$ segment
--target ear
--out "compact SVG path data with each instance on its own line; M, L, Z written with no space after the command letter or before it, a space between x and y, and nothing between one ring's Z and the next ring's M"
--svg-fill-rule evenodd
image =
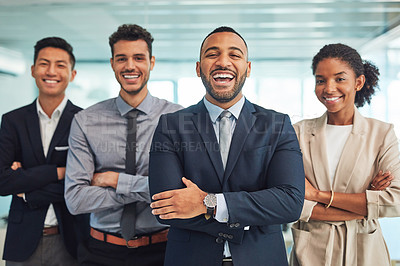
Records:
M34 69L35 66L33 64L31 67L31 75L34 79L35 78Z
M155 63L155 58L153 55L150 60L150 70L153 70Z
M73 71L72 69L70 81L71 83L74 79L77 73L78 72L74 69Z
M114 65L113 58L110 58L110 63L113 70L114 70Z
M364 75L360 75L360 76L356 78L356 91L360 91L363 87L364 85L366 80Z
M200 77L200 63L198 60L196 63L196 72L198 77Z
M247 63L248 67L247 65L247 70L246 77L250 77L251 67L251 63L249 60Z

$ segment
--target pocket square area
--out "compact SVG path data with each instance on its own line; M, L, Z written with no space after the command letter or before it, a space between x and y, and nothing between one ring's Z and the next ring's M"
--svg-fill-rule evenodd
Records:
M55 150L58 151L65 151L69 149L69 146L61 146L59 147L55 147Z

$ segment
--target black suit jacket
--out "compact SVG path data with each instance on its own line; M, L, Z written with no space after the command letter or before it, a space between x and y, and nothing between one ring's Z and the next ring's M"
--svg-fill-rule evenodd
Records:
M60 119L50 144L47 157L45 157L41 140L39 119L36 106L36 100L31 104L20 108L3 115L0 130L0 196L12 195L12 201L10 207L3 259L14 261L23 261L29 258L36 249L41 238L46 214L50 204L53 204L62 237L69 253L74 257L76 256L78 242L87 237L89 230L89 215L71 216L66 207L64 197L64 180L59 181L57 177L57 167L66 167L68 140L71 122L75 113L82 109L74 105L69 100L60 118ZM10 167L14 161L21 162L22 167L14 171ZM26 202L16 195L19 193L25 193Z
M167 190L183 188L182 177L189 178L204 191L214 193L223 193L227 204L229 219L227 223L221 223L213 219L206 220L203 215L189 219L158 220L171 225L168 237L165 266L186 266L221 265L223 256L224 242L228 240L234 266L261 265L281 266L287 264L286 252L280 224L298 220L302 209L304 197L304 175L302 156L296 136L288 116L258 106L246 101L239 116L232 139L226 167L224 171L218 143L211 120L203 101L198 104L174 113L161 116L159 123L154 135L150 156L149 175L150 195Z

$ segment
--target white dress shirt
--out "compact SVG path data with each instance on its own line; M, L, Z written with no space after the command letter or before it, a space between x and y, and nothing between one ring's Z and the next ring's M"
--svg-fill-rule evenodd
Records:
M37 98L36 102L37 110L40 123L40 128L42 144L45 157L47 157L49 146L52 138L56 129L62 113L66 106L68 98L65 96L63 100L54 111L50 117L44 112ZM49 208L46 215L44 226L49 227L59 225L55 214L54 208L52 204L50 204Z

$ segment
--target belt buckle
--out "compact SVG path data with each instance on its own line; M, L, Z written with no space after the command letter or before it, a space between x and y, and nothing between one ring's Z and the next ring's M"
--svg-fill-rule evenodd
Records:
M133 246L129 245L129 241L136 240L140 238L137 236L136 236L134 237L133 238L129 240L125 240L126 242L126 247L129 248L137 248L140 246Z

